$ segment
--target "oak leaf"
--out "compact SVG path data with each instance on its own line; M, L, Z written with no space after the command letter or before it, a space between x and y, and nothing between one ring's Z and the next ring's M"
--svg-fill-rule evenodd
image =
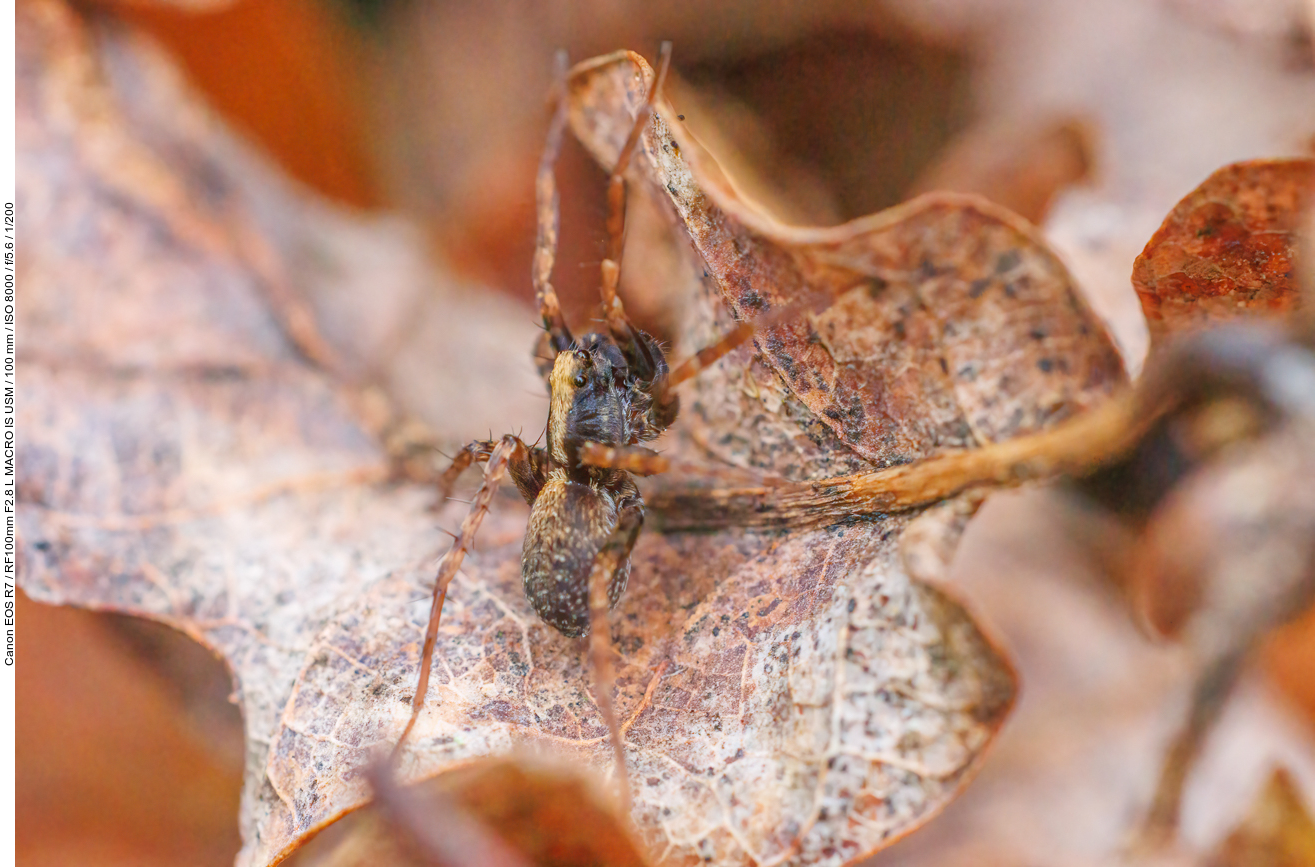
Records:
M1184 385L1194 404L1170 433L1177 442L1177 485L1163 494L1133 564L1134 580L1149 623L1164 634L1176 634L1190 615L1201 614L1192 643L1220 652L1229 645L1248 645L1255 636L1300 613L1315 587L1308 573L1310 526L1315 510L1302 482L1310 475L1309 445L1315 398L1308 381L1311 363L1299 312L1310 306L1302 290L1299 233L1307 219L1315 178L1315 161L1308 159L1252 160L1222 167L1176 205L1134 264L1133 279L1152 329L1152 350L1162 354L1183 336L1214 328L1192 351L1204 361Z
M25 251L19 517L23 587L36 598L131 612L168 622L210 646L232 666L247 728L248 762L241 818L244 865L274 864L370 795L361 769L406 723L435 561L446 546L436 526L461 514L457 505L432 515L430 488L387 480L388 464L348 373L392 368L381 341L317 340L291 285L315 299L372 286L375 276L334 257L330 238L376 263L389 240L351 220L331 219L296 194L248 196L242 162L212 145L221 132L141 47L48 1L20 10L19 144L24 164L21 216L33 240ZM900 543L918 510L793 531L645 534L636 550L630 592L610 617L639 841L653 863L849 863L927 821L964 785L1010 707L1015 685L1008 664L959 603L909 572ZM973 198L931 198L833 230L784 229L755 216L707 162L669 159L668 145L697 150L671 131L672 112L661 103L635 176L671 196L709 275L673 292L690 303L684 346L704 341L733 315L746 315L812 291L840 296L818 318L773 328L699 380L687 398L688 426L670 447L690 460L799 478L976 447L1042 428L1093 403L1123 379L1117 355L1060 264L1025 222ZM525 507L509 494L499 499L447 601L429 700L400 761L405 780L441 775L517 748L564 752L605 774L610 756L581 645L535 620L518 587ZM429 365L438 389L502 400L509 390L499 366L518 349L516 318L491 305L448 295L444 352L465 345L464 365ZM631 54L580 66L570 101L576 133L600 152L628 127L650 71ZM443 434L485 433L470 407L436 413ZM342 264L301 276L308 248ZM252 239L263 219L271 241Z

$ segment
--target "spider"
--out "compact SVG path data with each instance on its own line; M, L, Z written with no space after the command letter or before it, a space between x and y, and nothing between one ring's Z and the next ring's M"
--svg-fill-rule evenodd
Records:
M669 65L670 43L663 43L656 76L609 178L607 223L610 245L601 266L601 294L605 331L575 336L567 326L550 279L555 257L559 216L554 168L567 120L565 57L558 54L556 103L537 177L538 238L531 276L545 331L535 356L551 397L544 446L528 445L514 434L464 445L438 483L442 502L461 473L476 461L486 462L484 481L454 543L439 566L411 717L393 752L400 750L424 703L445 594L503 477L508 474L532 510L523 543L522 576L526 597L542 619L568 637L589 636L600 710L609 730L624 795L628 790L620 736L611 695L611 671L605 615L623 595L630 573L630 554L645 519L645 504L633 476L664 472L669 464L660 454L641 445L658 437L676 421L680 404L674 388L749 338L759 326L796 313L799 305L786 305L734 329L672 371L660 342L631 323L617 293L624 236L625 172L651 114Z

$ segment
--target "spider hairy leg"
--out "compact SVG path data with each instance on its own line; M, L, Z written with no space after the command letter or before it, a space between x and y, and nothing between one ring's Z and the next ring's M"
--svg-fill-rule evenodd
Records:
M553 354L569 349L574 341L561 310L559 299L550 281L556 257L560 219L560 204L554 169L560 152L568 115L566 85L567 59L564 50L556 54L556 71L553 98L553 114L536 178L537 235L532 270L532 280L549 347Z
M489 457L498 443L492 440L477 440L469 443L462 448L453 459L451 464L448 468L440 477L438 483L439 507L449 499L455 484L462 473L474 463L486 461Z
M813 293L790 303L772 309L750 320L742 321L715 342L705 347L676 366L668 377L665 386L668 390L692 378L763 330L788 321L809 313L814 313L830 304L832 299L828 293Z
M655 101L663 85L669 66L672 46L670 42L662 42L656 76L644 104L638 112L628 137L619 154L609 178L607 197L608 201L607 228L609 238L608 255L601 264L601 300L605 320L611 333L618 342L624 343L634 340L634 331L617 292L625 235L626 186L624 174L652 115Z
M601 468L623 470L636 475L645 476L668 472L670 468L669 460L654 450L640 446L629 446L613 447L594 442L587 442L580 447L579 458L581 464Z
M399 754L417 720L426 698L434 648L439 628L442 609L448 587L473 543L474 537L488 510L499 484L510 466L528 464L530 450L518 437L508 435L503 437L489 453L483 481L473 506L462 523L460 535L439 563L434 588L430 615L421 652L417 687L412 699L411 715L393 751L394 761Z

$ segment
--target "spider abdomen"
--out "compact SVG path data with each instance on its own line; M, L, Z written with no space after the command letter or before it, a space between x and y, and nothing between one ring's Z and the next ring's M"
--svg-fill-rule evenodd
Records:
M589 578L595 559L617 526L623 499L638 496L630 479L624 490L617 490L601 484L572 481L563 470L551 474L533 503L523 546L522 568L523 588L528 600L542 619L569 637L582 636L589 631ZM608 586L609 606L614 606L624 591L630 572L628 555L615 569Z

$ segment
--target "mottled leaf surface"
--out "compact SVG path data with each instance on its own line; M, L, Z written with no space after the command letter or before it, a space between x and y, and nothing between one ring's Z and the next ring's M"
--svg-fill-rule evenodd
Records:
M691 350L712 339L727 319L724 305L738 318L750 319L770 309L815 294L835 300L828 309L767 330L756 340L759 359L738 361L740 382L708 385L693 406L694 414L718 431L700 438L723 458L746 460L792 476L836 471L835 457L814 468L804 456L795 461L751 441L761 431L730 416L750 410L725 406L730 397L763 384L773 397L806 407L811 439L829 441L826 451L860 455L870 466L906 463L917 458L1007 439L1064 418L1096 402L1125 377L1120 359L1060 261L1025 220L978 197L931 194L876 215L833 228L801 228L778 223L744 198L677 118L677 112L659 98L655 120L643 140L647 169L639 176L670 203L706 266L705 291L716 300L690 317ZM573 128L604 166L613 163L652 73L637 55L621 54L583 65L571 82ZM771 452L757 461L734 453ZM730 437L722 449L711 441Z
M1154 340L1200 329L1238 316L1281 315L1298 307L1300 299L1296 253L1297 232L1302 228L1315 179L1315 163L1308 159L1242 161L1219 169L1175 206L1134 264L1133 279Z
M390 482L359 393L312 361L287 285L339 304L319 311L347 371L391 366L387 334L357 297L376 290L380 274L345 264L391 248L369 227L328 219L297 195L256 200L243 193L245 165L209 146L221 133L153 57L117 35L96 32L60 4L28 3L20 13L19 147L25 167L19 201L27 230L21 310L23 380L20 516L23 586L36 598L139 613L171 623L210 645L232 666L247 728L248 770L242 810L243 865L274 864L369 795L360 768L405 725L435 562L463 505L432 513L429 489ZM655 864L848 863L919 825L949 801L968 778L1013 701L1013 674L960 604L908 574L899 544L912 515L870 516L808 533L645 534L638 545L630 591L611 617L638 841ZM751 207L722 200L714 165L662 161L666 106L648 133L641 175L672 195L711 277L690 287L688 344L700 343L728 317L716 297L725 290L736 314L778 304L803 291L845 289L838 305L805 324L784 326L723 361L689 392L689 424L673 446L695 457L795 475L900 461L1008 437L1075 413L1122 378L1113 349L1057 262L1021 221L970 199L933 199L837 230L781 230L756 223ZM403 779L431 777L516 748L567 753L577 765L607 774L610 756L580 643L538 622L519 591L519 554L527 509L510 494L499 499L448 599L428 703L401 759ZM425 371L459 408L429 414L447 436L483 436L521 386L500 367L510 355L527 376L530 315L449 298L447 331ZM645 71L625 57L598 64L597 89L571 94L576 131L594 148L624 132ZM460 366L443 360L465 338ZM408 304L381 305L408 320Z

